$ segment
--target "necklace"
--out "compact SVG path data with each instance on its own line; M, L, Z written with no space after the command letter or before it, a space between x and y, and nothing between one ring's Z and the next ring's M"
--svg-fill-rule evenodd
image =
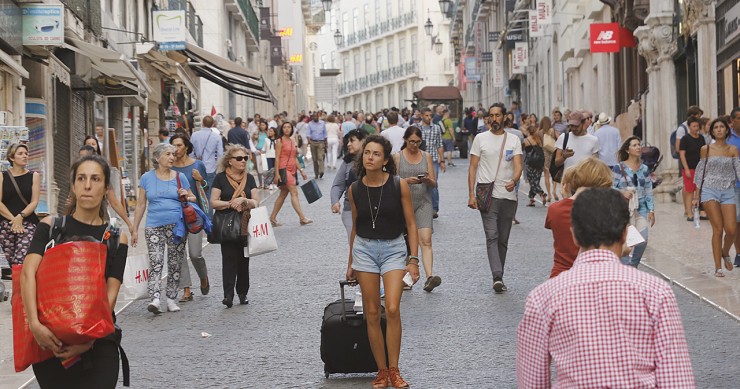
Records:
M380 195L377 206L373 207L372 202L370 196L369 187L370 186L366 185L366 189L368 197L368 203L369 205L372 224L372 228L375 229L377 217L378 217L380 207L382 199L383 189L383 185L380 186ZM373 216L373 209L375 209L375 213Z

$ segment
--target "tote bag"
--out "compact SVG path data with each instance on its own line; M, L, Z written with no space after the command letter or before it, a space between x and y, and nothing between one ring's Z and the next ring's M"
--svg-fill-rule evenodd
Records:
M256 256L274 251L278 248L274 230L270 221L267 207L262 206L251 210L251 217L249 223L249 229L248 248L250 257Z
M149 276L149 268L148 259L146 254L142 254L140 255L133 255L128 257L126 263L123 280L120 290L121 297L126 300L134 300L143 299L148 297L148 292L147 288Z

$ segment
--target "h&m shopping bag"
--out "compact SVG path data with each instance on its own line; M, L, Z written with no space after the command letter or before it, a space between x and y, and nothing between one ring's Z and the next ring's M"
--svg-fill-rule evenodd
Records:
M148 292L147 288L149 276L149 266L148 259L146 254L141 254L139 255L133 255L128 257L126 263L123 280L119 293L122 298L126 300L133 300L142 299L148 297Z
M263 206L251 210L251 217L249 223L249 233L248 242L249 256L251 257L267 253L274 251L278 248L274 230L270 222L267 208Z

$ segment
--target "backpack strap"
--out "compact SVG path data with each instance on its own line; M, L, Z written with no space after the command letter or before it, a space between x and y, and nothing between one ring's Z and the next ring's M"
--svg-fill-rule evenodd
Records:
M66 222L67 215L61 216L53 216L52 223L49 234L49 241L46 246L45 250L54 247L61 239Z

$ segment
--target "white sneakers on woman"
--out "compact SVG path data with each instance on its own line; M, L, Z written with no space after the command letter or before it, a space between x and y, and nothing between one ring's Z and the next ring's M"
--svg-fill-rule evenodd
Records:
M180 311L180 307L176 305L175 301L171 299L167 298L167 310L170 312L176 312Z

